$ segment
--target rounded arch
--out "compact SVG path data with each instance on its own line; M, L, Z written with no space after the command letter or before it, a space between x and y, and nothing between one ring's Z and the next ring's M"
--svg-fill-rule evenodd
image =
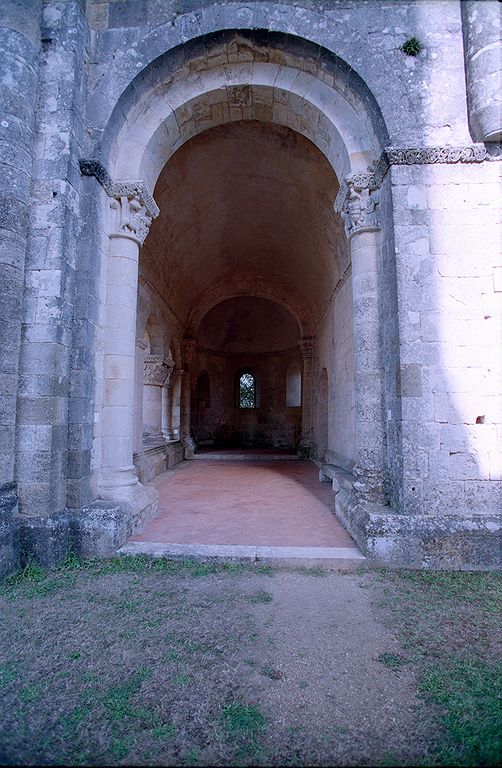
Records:
M384 52L367 36L356 37L350 16L357 16L357 9L349 16L333 9L306 7L300 8L292 3L272 2L247 8L235 3L226 3L224 12L221 6L212 4L178 15L172 21L146 32L131 45L116 49L105 70L99 72L89 103L89 114L94 118L88 146L89 156L99 156L94 153L102 142L106 154L107 131L109 127L117 129L123 117L117 104L127 105L131 99L131 90L139 91L155 80L151 65L155 68L161 57L169 55L172 68L187 66L185 53L204 48L215 58L221 54L218 46L237 30L244 36L251 34L264 45L271 41L277 44L280 53L279 60L284 60L287 55L280 39L291 38L311 63L327 55L344 65L349 79L356 85L363 84L367 93L376 95L382 111L381 128L386 133L384 122L388 125L391 138L398 132L407 136L411 147L416 142L420 121L407 89L406 79L407 71L400 72L393 57L399 55L398 50ZM379 89L379 74L383 68L393 72L394 89ZM247 56L246 41L232 51L233 61L245 61ZM208 41L214 45L214 53L209 52ZM400 110L395 109L396 101L402 106Z
M144 328L144 334L148 335L150 349L148 353L156 355L164 355L165 348L161 324L155 314L151 313L146 322Z
M100 146L95 152L109 169L114 179L143 178L151 190L168 159L185 141L206 129L228 121L248 118L281 124L307 136L329 160L339 178L351 171L363 168L379 156L388 139L384 121L375 99L363 81L346 63L329 51L292 35L279 34L263 36L258 32L235 30L220 39L216 34L185 43L183 64L178 51L167 51L154 60L127 86L118 100L104 132ZM239 60L231 46L245 46L246 56ZM215 48L220 56L210 55Z
M299 337L310 335L311 320L310 313L301 297L293 294L285 286L258 276L237 274L230 279L213 285L195 302L188 315L187 326L187 335L197 337L200 325L207 313L217 305L225 300L243 296L250 296L267 299L284 307L295 319L298 325Z

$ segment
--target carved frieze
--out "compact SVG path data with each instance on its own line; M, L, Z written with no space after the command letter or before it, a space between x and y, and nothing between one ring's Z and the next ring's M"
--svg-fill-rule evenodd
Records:
M384 151L390 165L405 165L426 164L445 163L449 164L464 163L479 163L487 160L496 159L498 153L491 151L483 144L474 144L465 146L422 147L416 148L403 148L389 147Z
M346 234L349 239L358 232L379 230L380 226L378 217L379 189L391 165L410 165L472 163L477 163L502 159L502 152L491 145L473 144L464 146L420 147L401 148L389 147L385 149L379 159L363 170L350 174L342 181L334 206L335 210L340 213L344 221Z
M150 354L145 356L144 367L144 384L152 386L164 386L168 384L170 376L175 364L171 357L165 358L160 355Z

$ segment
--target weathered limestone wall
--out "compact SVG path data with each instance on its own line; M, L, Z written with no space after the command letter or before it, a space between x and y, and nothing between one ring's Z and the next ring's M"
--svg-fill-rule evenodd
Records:
M0 122L0 168L2 176L2 195L0 221L0 384L1 388L0 409L0 576L14 568L19 558L17 508L17 497L14 479L16 409L25 259L29 222L31 182L36 101L32 96L37 93L39 64L41 3L34 0L23 7L14 2L3 3L0 25L0 53L3 72L0 83L0 101L2 105L2 118Z
M294 349L265 355L222 355L199 352L192 382L192 430L197 443L219 446L294 448L298 446L301 434L301 407L286 407L286 384L288 365L294 361L300 363L299 349ZM252 370L256 378L257 392L257 407L253 409L238 409L237 402L236 375L244 368ZM197 396L197 379L201 371L209 372L210 392L210 407L200 405Z
M62 515L66 507L68 418L76 256L76 242L79 226L80 171L78 162L82 149L86 81L84 61L87 27L81 4L77 2L67 2L62 5L44 4L41 30L42 42L36 115L29 237L26 261L23 336L20 359L20 383L18 402L18 442L16 464L16 477L22 521L22 546L36 551L39 541L44 550L44 537L48 535L54 550L48 557L49 562L59 549L65 550L66 522ZM86 421L91 415L82 411L78 421Z
M197 132L228 119L273 120L310 138L326 155L342 182L348 171L361 171L387 147L415 148L404 161L392 162L378 193L378 224L352 239L353 271L317 331L318 365L313 384L326 366L331 396L327 427L332 460L350 468L353 459L383 484L388 506L369 504L356 487L352 496L338 492L336 510L370 553L382 561L419 566L476 567L496 564L494 529L501 504L500 321L500 262L499 161L466 162L443 149L500 137L499 3L449 0L413 1L298 0L242 3L204 0L139 0L103 1L3 0L0 144L4 191L0 228L0 347L2 386L0 433L0 556L7 571L16 565L16 485L21 509L23 553L48 564L60 560L72 535L83 553L110 552L131 531L132 513L112 502L96 502L104 445L103 412L111 404L104 376L105 342L115 341L106 322L110 221L110 202L127 210L129 198L109 191L133 169L135 183L144 174L151 188L172 151ZM159 298L152 278L138 339L152 311L158 316L169 346L175 339L179 373L181 340L193 333ZM110 172L115 158L122 175L110 181L102 167L93 178L81 178L78 160L99 158ZM174 389L178 402L184 385L185 430L190 428L188 407L196 378L190 368ZM309 312L291 289L287 296L308 340ZM180 102L167 123L163 98L176 80ZM402 43L414 35L424 46L416 58L402 53ZM285 442L295 433L295 417L270 410L286 424ZM212 81L221 100L210 104L204 90ZM248 30L237 42L222 30ZM334 98L343 109L327 120ZM349 308L350 282L355 313L352 329ZM155 461L137 467L146 479ZM308 293L303 275L292 288ZM239 276L239 286L252 285L252 275ZM238 282L229 262L228 285ZM121 395L135 384L131 373ZM354 370L350 370L350 347L354 346ZM319 257L314 247L304 262ZM365 400L363 382L372 384ZM120 403L131 414L132 402ZM355 399L348 404L355 379Z
M323 46L349 64L368 86L382 110L391 146L415 146L423 144L461 143L470 140L467 119L460 3L455 0L435 0L429 3L401 2L389 3L378 0L363 3L344 0L327 0L323 2L253 2L246 5L230 2L213 3L201 1L160 4L152 0L140 3L130 0L121 4L94 2L89 7L89 17L96 30L91 77L89 120L93 130L89 135L92 145L99 142L110 111L125 87L142 68L169 48L201 35L224 29L254 29L290 33ZM411 36L418 36L424 48L418 57L407 56L399 48ZM185 53L180 49L177 61L182 65L185 60Z
M403 504L406 512L436 514L447 508L455 515L469 510L478 514L499 512L502 504L501 485L502 456L500 451L501 409L501 316L502 312L500 234L500 163L489 162L482 164L440 164L418 167L392 167L398 285L401 368L399 386L401 399L403 454Z

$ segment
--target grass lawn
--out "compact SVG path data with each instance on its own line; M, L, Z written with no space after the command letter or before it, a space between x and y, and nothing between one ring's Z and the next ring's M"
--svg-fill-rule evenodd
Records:
M47 573L31 565L0 585L0 763L58 765L498 765L501 750L499 610L502 580L500 575L403 571L324 572L317 569L276 570L266 566L203 563L130 557L84 562L70 556L62 568Z

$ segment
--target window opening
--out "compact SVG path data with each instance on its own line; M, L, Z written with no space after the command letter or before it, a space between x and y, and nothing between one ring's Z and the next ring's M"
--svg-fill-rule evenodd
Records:
M239 408L256 408L256 395L255 378L251 373L247 372L241 374L239 378L239 383L238 398Z

